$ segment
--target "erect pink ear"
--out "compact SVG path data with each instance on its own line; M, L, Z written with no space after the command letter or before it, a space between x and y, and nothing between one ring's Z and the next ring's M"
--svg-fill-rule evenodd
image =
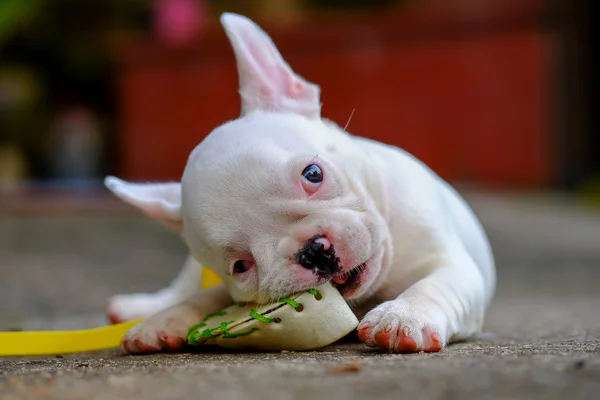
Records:
M105 186L114 193L117 197L130 204L137 207L152 218L177 231L181 231L182 226L181 209L181 183L175 183L144 184L136 183L130 183L111 176L105 178Z
M232 45L237 63L239 77L240 93L242 104L242 115L255 111L276 111L291 112L318 119L320 115L320 90L318 86L308 82L293 72L289 65L284 60L271 39L259 26L249 19L243 16L231 13L224 13L220 20Z

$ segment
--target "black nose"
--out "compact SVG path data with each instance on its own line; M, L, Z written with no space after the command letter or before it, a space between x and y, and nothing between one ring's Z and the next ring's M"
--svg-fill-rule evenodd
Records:
M317 241L321 236L316 236L309 240L296 255L296 261L304 267L311 270L320 275L332 275L339 271L339 259L335 255L335 251L332 244L326 251L323 244Z

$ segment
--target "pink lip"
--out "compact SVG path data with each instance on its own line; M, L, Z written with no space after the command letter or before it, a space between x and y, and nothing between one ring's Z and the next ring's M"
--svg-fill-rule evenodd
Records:
M334 275L331 280L341 287L340 293L346 298L350 297L356 293L365 281L370 271L370 264L379 254L382 249L378 249L368 260L356 267L349 272L352 272L361 267L361 269L358 274L351 278L352 280L350 287L344 288L343 285L346 284L349 278L346 274L342 274Z
M342 275L333 275L332 278L333 281L338 284L344 284L346 280Z

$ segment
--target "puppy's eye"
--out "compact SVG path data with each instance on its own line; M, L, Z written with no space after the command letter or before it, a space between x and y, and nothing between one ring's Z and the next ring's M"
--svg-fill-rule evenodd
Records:
M309 182L315 184L321 183L323 180L323 174L321 169L318 165L314 164L312 164L308 166L302 171L302 176Z
M251 264L249 261L243 260L239 260L234 263L233 269L235 273L242 273L246 272L251 268Z

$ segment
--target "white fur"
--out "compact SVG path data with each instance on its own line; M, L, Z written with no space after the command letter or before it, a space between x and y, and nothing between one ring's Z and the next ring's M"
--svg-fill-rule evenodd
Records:
M319 88L295 74L280 55L270 38L248 18L225 13L221 20L234 49L238 67L242 105L242 116L215 129L191 154L180 184L132 184L110 177L105 182L115 194L170 227L179 230L192 256L172 286L155 294L116 297L109 301L109 311L117 321L160 313L132 330L125 339L125 346L131 353L173 347L172 337L180 337L200 315L218 310L233 299L263 302L323 283L321 278L297 264L293 256L311 236L324 235L334 244L343 273L369 260L359 288L344 295L360 316L365 315L359 327L359 335L366 344L388 351L436 351L452 340L468 337L481 329L485 311L495 292L495 266L487 238L475 215L461 197L446 183L415 158L400 149L350 135L330 121L320 118ZM302 189L301 172L310 163L317 163L324 171L325 181L312 198ZM224 279L224 285L207 292L199 290L200 264L211 268ZM246 256L255 260L256 267L243 274L232 273L233 262Z

